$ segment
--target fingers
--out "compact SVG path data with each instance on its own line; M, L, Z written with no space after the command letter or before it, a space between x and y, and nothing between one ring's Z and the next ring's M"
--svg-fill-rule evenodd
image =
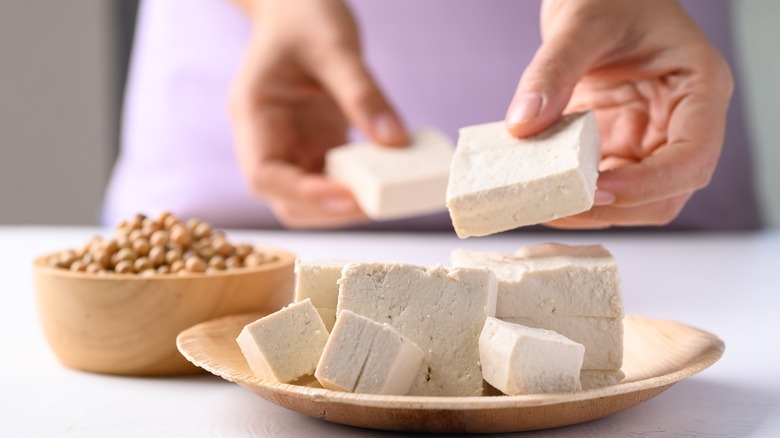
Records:
M725 125L726 107L704 95L692 94L683 98L675 107L670 118L668 133L668 142L638 163L613 168L601 173L597 183L598 189L615 194L615 206L635 206L662 200L685 193L689 193L704 187L709 183L716 166L722 146Z
M531 136L549 127L560 117L568 102L576 84L605 50L613 36L606 34L607 29L597 28L576 20L569 20L567 24L563 24L551 29L545 40L524 72L506 114L505 121L510 132L517 137Z
M280 223L289 228L335 228L365 221L365 217L348 190L318 174L310 173L320 168L317 149L306 148L306 129L296 128L287 110L273 107L258 111L251 105L237 106L232 119L238 160L249 188L255 196L268 202ZM337 137L344 134L337 120L330 120L331 131L314 129L322 140L332 135L334 144L338 144ZM308 158L295 161L297 154L305 152Z
M375 142L383 145L394 146L402 146L409 143L409 137L400 119L384 95L357 53L351 53L347 51L342 51L327 57L327 61L316 67L313 72L336 101L349 120L353 124Z
M601 229L613 226L655 226L666 225L677 217L692 194L691 192L660 201L653 202L634 207L602 206L596 206L587 212L549 222L544 224L554 228L567 229Z
M269 200L272 209L282 224L289 228L336 228L367 221L365 216L349 191L336 183L318 174L306 174L299 169L281 161L270 161L263 164L256 173L256 180L252 187L257 187L256 194Z

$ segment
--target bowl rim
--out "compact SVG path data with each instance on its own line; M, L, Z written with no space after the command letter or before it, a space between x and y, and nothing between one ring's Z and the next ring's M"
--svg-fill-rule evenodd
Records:
M176 280L196 278L200 279L207 278L219 278L258 273L284 268L294 263L297 257L294 253L278 247L259 245L251 245L255 248L259 248L272 252L279 259L254 267L243 267L215 272L204 273L166 274L142 275L136 273L130 274L122 274L111 272L100 274L95 274L53 267L46 264L47 259L66 250L61 250L47 253L36 257L33 261L33 266L36 271L47 275L78 279L112 280L116 279L133 281L164 280Z

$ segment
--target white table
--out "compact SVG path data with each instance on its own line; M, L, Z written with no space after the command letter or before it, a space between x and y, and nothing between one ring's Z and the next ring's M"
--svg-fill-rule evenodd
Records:
M290 249L304 258L332 257L431 264L446 263L450 249L460 246L480 250L512 251L520 246L547 241L575 244L602 243L619 259L626 313L681 321L715 333L727 343L724 357L709 370L677 384L656 398L634 408L594 422L531 434L535 436L749 437L780 437L780 231L745 234L635 234L519 233L462 241L448 234L293 233L281 232L230 232L231 240L271 244ZM38 254L78 246L102 230L86 228L5 227L0 227L0 269L2 284L0 347L0 436L148 437L159 436L388 437L396 434L370 431L323 422L280 408L235 385L210 375L184 378L132 378L105 376L69 370L59 364L47 346L36 317L30 261Z

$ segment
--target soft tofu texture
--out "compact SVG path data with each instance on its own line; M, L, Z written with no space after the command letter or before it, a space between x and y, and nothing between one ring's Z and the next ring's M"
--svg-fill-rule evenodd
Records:
M515 317L543 318L549 315L623 318L623 305L616 259L601 245L571 246L556 244L544 244L521 249L515 254L470 251L458 248L451 253L450 261L453 266L487 268L494 272L499 282L497 302L497 318Z
M442 133L433 129L423 129L413 134L411 144L402 148L393 148L370 144L348 145L331 149L326 156L325 172L327 176L347 186L353 193L362 210L373 220L389 220L435 212L445 209L445 197L453 151L453 143Z
M543 393L573 392L580 389L580 375L585 347L553 331L531 328L511 323L494 318L487 318L479 339L479 350L484 380L505 394L512 395Z
M332 259L328 260L314 260L306 261L296 258L295 267L296 284L295 289L295 302L299 302L309 298L315 307L325 309L336 309L338 297L338 280L340 277L343 266L350 262L343 260Z
M622 366L623 352L623 327L622 318L581 317L574 317L554 315L542 318L506 317L500 319L505 321L530 327L554 331L584 346L585 350L583 369L607 370L617 370Z
M390 324L419 347L425 353L424 364L409 391L409 395L444 396L477 396L482 394L483 386L479 358L479 337L487 317L495 314L497 284L495 277L489 270L477 268L446 269L440 266L430 268L407 264L353 263L343 267L337 312L337 324L345 309L383 323Z
M503 320L536 328L552 330L584 345L586 349L583 369L617 370L622 366L623 350L623 307L616 261L608 251L600 245L572 246L550 243L522 248L514 254L490 252L475 252L462 249L455 250L451 255L451 263L455 266L486 267L494 272L499 282L496 317Z
M580 379L582 390L589 390L618 384L626 376L621 370L582 370L580 374Z
M390 325L378 323L348 310L343 309L329 338L314 375L325 388L349 392L392 395L406 395L419 373L424 354L420 348Z
M309 299L293 304L245 326L237 338L237 342L253 373L258 379L280 382L290 382L305 375L311 375L314 371L327 342L328 332L317 311Z
M522 139L511 136L503 121L466 127L460 130L457 147L452 164L445 200L458 237L483 236L523 226L545 222L589 210L593 204L601 152L597 123L593 112L566 115L549 129L532 138Z

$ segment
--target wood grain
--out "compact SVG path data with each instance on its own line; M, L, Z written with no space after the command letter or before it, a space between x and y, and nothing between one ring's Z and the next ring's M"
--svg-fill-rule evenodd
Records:
M279 256L277 261L255 268L245 268L212 274L160 275L150 277L118 274L98 275L67 271L46 266L46 255L34 261L34 278L39 319L48 342L57 357L65 366L86 371L113 374L145 376L187 374L201 371L182 357L176 349L175 339L179 332L200 322L227 315L261 309L277 310L292 301L294 282L294 254L274 249Z
M675 383L700 372L714 363L722 356L725 347L723 341L708 332L675 322L632 316L625 318L623 382L618 385L570 394L544 394L520 396L456 397L387 396L345 393L323 389L310 379L294 384L283 384L259 380L253 376L234 340L244 325L260 317L263 313L227 317L200 324L182 332L177 339L178 349L193 363L225 379L239 384L265 399L284 407L326 421L373 429L404 431L450 433L469 432L483 433L525 431L570 425L603 417L633 407L654 397Z

